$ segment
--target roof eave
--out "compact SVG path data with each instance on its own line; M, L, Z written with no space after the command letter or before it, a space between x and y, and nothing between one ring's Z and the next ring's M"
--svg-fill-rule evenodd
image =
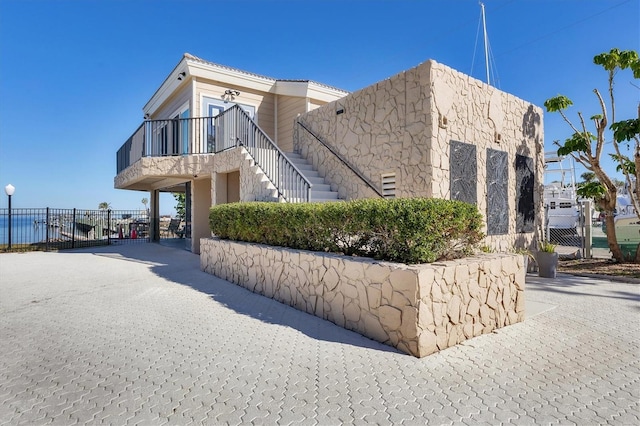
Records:
M151 116L171 94L175 92L179 86L186 83L189 78L189 72L187 64L187 57L185 55L174 68L153 95L143 108L143 114ZM183 71L185 76L179 76Z
M328 102L333 101L343 97L350 93L336 88L317 83L313 81L301 81L279 80L275 83L274 93L278 95L308 98Z

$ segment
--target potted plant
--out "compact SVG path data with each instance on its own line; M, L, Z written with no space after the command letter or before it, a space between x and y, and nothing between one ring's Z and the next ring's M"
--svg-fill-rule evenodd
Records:
M536 268L535 260L536 260L534 256L531 252L530 250L522 248L517 248L516 250L515 248L515 253L520 255L523 256L523 260L525 272L535 272L535 266ZM534 262L530 264L529 260L530 260Z
M557 245L545 240L538 243L538 250L535 257L538 268L538 276L546 278L555 278L558 264L558 255L555 251Z

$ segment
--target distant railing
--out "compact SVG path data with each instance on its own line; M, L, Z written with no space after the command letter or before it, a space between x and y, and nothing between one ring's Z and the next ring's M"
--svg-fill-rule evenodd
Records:
M0 210L0 251L9 251L54 250L127 243L149 242L149 220L146 210L96 210L41 208L14 208L10 210L5 208Z
M289 202L309 202L312 184L299 170L241 107L235 105L216 117L182 118L167 120L146 120L122 146L117 152L117 174L144 157L156 157L216 153L242 145L275 187L280 197Z

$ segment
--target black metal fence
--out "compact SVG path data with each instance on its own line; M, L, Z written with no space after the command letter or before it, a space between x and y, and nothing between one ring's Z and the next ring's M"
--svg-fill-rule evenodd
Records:
M148 213L144 210L96 210L41 208L14 208L10 209L0 209L0 251L54 250L96 246L112 244L138 243L149 242L150 233Z
M213 153L225 149L221 146L216 149L216 126L219 118L211 117L198 117L196 118L181 118L158 120L145 120L117 151L116 159L117 173L119 173L143 157L155 157Z

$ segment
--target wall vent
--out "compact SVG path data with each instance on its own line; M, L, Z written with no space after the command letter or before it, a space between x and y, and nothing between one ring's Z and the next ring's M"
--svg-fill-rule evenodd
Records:
M396 197L396 173L390 173L388 174L382 174L382 193L384 197L388 199Z

